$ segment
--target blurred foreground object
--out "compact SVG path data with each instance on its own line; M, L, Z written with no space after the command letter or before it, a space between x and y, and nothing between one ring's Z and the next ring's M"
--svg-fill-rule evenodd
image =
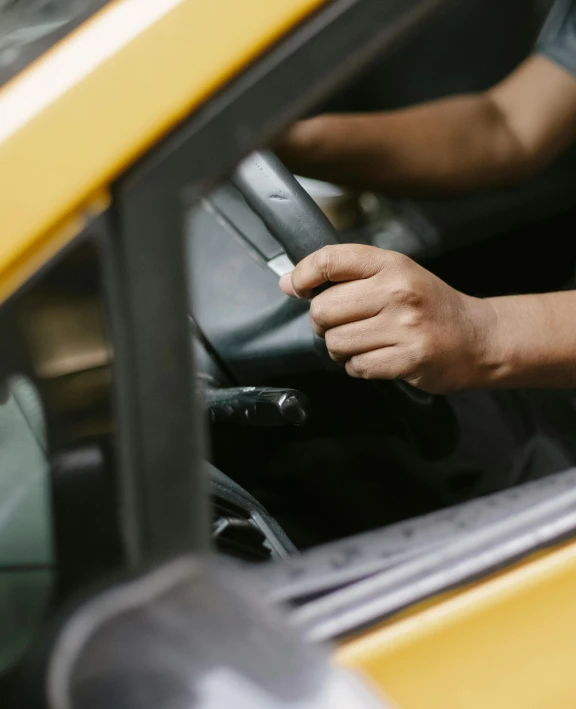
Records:
M305 643L299 633L289 627L283 614L262 600L263 596L240 567L191 558L183 558L105 592L88 602L69 621L61 633L52 657L48 680L51 709L100 709L105 706L120 709L232 709L385 709L386 705L377 699L349 673L331 666L327 649Z

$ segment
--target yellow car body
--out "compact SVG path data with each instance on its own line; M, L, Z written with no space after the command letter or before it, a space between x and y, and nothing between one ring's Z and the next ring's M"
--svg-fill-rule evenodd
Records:
M329 0L210 0L116 0L92 16L0 89L0 300L7 301L73 239L88 221L114 203L114 183L189 117L210 109L215 96L297 28L305 28L310 21L332 11ZM567 540L479 580L430 599L340 642L333 652L335 661L358 672L398 709L505 709L550 707L567 709L576 703L576 683L571 670L576 651L576 543Z

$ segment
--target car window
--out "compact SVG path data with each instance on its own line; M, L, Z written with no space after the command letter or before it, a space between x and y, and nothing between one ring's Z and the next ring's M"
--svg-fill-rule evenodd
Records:
M93 13L105 5L110 0L0 0L0 85L19 72Z
M38 393L31 381L22 375L13 375L2 382L2 401L0 405L0 570L0 608L5 609L0 614L0 672L7 670L25 645L26 637L37 622L49 594L52 580L53 549L49 503L49 470L46 446L45 421Z
M36 633L46 612L66 598L67 594L115 565L117 546L112 456L114 425L111 401L111 351L104 305L100 254L96 244L82 239L0 307L0 561L0 676L16 662Z

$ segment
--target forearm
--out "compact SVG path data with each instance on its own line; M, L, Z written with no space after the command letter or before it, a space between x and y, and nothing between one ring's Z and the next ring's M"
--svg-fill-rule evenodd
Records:
M538 295L512 296L487 299L486 303L493 307L495 324L487 343L486 351L487 355L479 369L480 375L476 386L502 388L530 387L537 388L576 387L576 290Z
M278 152L294 172L358 188L366 188L395 193L451 193L465 191L515 180L528 173L530 166L521 147L511 134L497 104L486 93L445 99L415 107L391 112L369 114L322 116L296 125Z

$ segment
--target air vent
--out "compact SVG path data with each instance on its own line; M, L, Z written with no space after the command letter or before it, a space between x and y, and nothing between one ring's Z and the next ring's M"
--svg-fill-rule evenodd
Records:
M228 501L217 496L212 499L213 509L213 518L212 537L219 552L237 558L248 561L265 561L271 558L272 553L264 534L255 523L248 512Z

